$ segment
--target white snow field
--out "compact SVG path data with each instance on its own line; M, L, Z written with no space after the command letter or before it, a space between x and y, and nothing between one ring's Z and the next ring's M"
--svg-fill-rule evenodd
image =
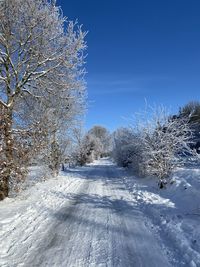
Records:
M44 182L40 182L25 191L15 198L9 198L0 203L0 267L35 266L79 267L96 266L105 267L137 267L200 266L200 238L199 213L195 209L199 208L200 202L199 192L192 190L193 186L185 180L192 173L189 169L187 174L181 170L176 173L178 182L171 185L165 190L158 190L155 180L135 178L124 170L115 166L109 159L102 159L85 167L72 169L65 173L61 173L57 178L52 178ZM196 179L195 175L199 178L199 172L193 170L196 183L195 188L200 182L200 178Z

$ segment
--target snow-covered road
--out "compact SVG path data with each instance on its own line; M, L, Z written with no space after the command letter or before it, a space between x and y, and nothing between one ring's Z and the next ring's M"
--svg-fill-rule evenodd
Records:
M70 173L63 174L56 179L52 179L42 184L36 185L31 192L32 196L25 195L16 201L12 200L7 200L0 208L0 256L0 266L12 267L21 266L29 266L88 267L86 266L141 267L172 266L167 255L163 251L161 243L146 222L147 219L127 189L123 181L123 170L119 169L108 160L104 159L89 166L72 170Z

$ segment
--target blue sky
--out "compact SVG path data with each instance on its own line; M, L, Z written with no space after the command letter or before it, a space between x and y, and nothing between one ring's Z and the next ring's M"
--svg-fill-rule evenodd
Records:
M86 128L90 128L94 125L99 124L104 126L111 130L127 124L125 118L129 118L136 112L142 109L145 105L145 98L149 104L162 104L170 108L171 112L177 112L179 107L191 100L200 100L200 0L136 0L73 0L69 1L60 0L56 2L62 7L65 16L72 20L78 19L79 24L83 24L83 29L87 31L88 56L86 66L87 73L86 78L88 86L88 110L86 118Z

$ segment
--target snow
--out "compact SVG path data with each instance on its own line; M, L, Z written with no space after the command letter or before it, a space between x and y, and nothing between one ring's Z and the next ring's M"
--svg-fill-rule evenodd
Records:
M67 266L71 267L86 266L119 266L123 267L136 266L148 267L161 266L200 266L200 228L199 224L200 208L200 169L178 169L171 178L174 182L163 190L158 189L156 182L151 178L143 179L135 177L127 171L118 167L108 159L102 159L84 167L70 169L66 172L61 172L58 177L39 182L22 192L16 198L8 198L0 203L0 267L33 266Z
M165 241L165 244L173 244L172 249L179 255L178 258L177 266L200 266L200 228L199 224L200 214L200 169L188 168L178 168L173 174L171 178L171 183L163 190L158 189L156 182L152 178L143 179L131 176L124 177L124 179L126 186L138 203L140 202L140 208L148 217L151 221L152 229Z

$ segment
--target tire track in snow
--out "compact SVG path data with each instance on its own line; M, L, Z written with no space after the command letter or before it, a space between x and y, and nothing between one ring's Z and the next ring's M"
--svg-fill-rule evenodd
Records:
M13 254L10 261L14 264L3 266L10 267L22 266L25 267L43 266L68 267L129 267L150 267L171 266L167 257L163 253L159 243L151 232L145 225L144 215L137 207L130 194L123 182L122 172L107 160L102 160L88 167L76 169L70 173L74 177L69 179L71 183L68 189L62 185L59 191L59 180L56 181L58 187L55 191L53 186L47 193L45 198L47 202L44 210L48 215L47 220L43 225L41 213L38 214L39 217L35 219L34 226L41 224L42 228L27 228L27 234L19 239L24 241L24 245L14 253L17 241L13 247ZM60 199L61 207L56 210L55 199ZM50 206L46 205L50 200Z

